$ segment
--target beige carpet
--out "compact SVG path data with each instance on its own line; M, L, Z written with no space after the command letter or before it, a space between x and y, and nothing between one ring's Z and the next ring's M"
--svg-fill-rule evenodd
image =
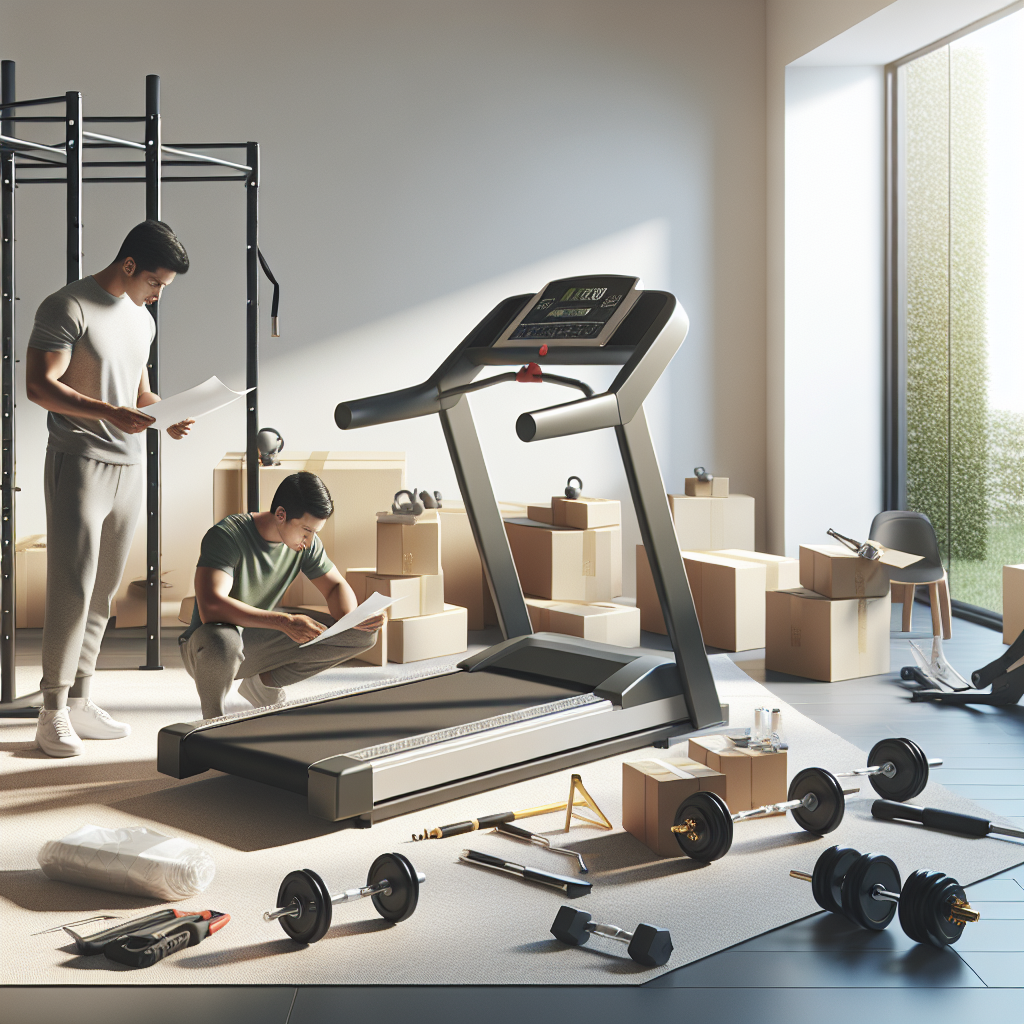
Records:
M217 773L176 782L154 771L155 735L161 726L199 715L193 684L180 668L162 672L108 671L97 674L97 695L110 711L132 723L134 733L127 741L87 743L85 756L68 761L48 760L32 747L34 724L0 719L0 763L4 782L0 914L4 950L0 984L170 984L509 983L616 984L647 981L662 971L633 964L620 944L595 939L587 948L562 947L548 931L563 898L554 891L456 861L466 845L560 873L568 871L566 858L487 833L412 844L413 831L489 813L564 799L570 773L562 772L384 822L369 830L345 830L308 816L302 798ZM733 849L724 860L704 867L686 859L659 859L618 827L613 833L578 827L559 841L585 854L594 892L574 903L599 920L631 928L641 921L671 928L675 949L666 971L817 911L808 885L788 878L789 868L810 869L820 851L838 842L893 856L905 878L915 867L941 868L967 884L1024 861L1024 847L1006 841L961 839L873 821L867 811L873 792L868 788L851 799L841 829L822 840L801 832L788 817L738 824ZM185 906L228 911L233 919L222 932L148 970L125 969L100 956L80 957L61 933L30 936L47 927L102 912L134 917L159 904L48 880L34 859L40 845L88 823L112 827L144 825L198 842L216 858L217 876L207 893ZM334 926L316 946L296 947L275 924L264 924L260 913L273 907L281 877L304 866L320 872L333 892L361 884L373 857L390 849L405 853L427 877L418 911L410 921L388 927L365 900L335 908ZM790 745L790 773L814 764L839 771L866 763L864 753L779 701L720 655L712 659L722 700L731 704L732 724L750 724L755 705L782 706ZM580 771L589 790L616 826L620 819L621 762L646 756L636 752L584 766ZM309 693L395 672L354 666L300 685ZM977 814L972 803L932 783L919 802ZM558 828L557 816L532 820L535 831ZM25 667L20 690L31 689L36 671Z

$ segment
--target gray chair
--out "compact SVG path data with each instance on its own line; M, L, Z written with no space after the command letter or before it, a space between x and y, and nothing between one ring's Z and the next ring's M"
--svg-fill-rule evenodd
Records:
M917 584L929 587L933 633L947 639L951 639L951 606L947 576L940 554L933 526L925 513L898 510L882 512L875 516L869 532L869 540L876 541L886 547L921 556L920 561L904 568L889 567L892 592L892 602L903 604L902 628L905 633L911 629L911 614Z

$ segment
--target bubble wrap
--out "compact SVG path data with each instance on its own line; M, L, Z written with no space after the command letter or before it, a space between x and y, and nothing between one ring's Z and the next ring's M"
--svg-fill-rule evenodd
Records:
M45 843L37 855L39 865L48 878L110 891L141 896L150 896L170 901L188 898L203 892L211 883L215 874L215 864L209 853L187 840L166 836L144 827L109 829L91 825L85 825L62 839Z

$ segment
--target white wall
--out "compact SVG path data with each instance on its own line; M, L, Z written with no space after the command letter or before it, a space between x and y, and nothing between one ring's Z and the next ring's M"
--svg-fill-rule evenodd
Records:
M785 553L796 556L800 543L824 543L829 526L856 537L866 536L873 516L882 509L883 403L883 331L884 81L881 67L789 67L786 72L785 381Z
M731 477L733 488L764 500L765 25L763 0L636 0L627 6L604 0L349 0L342 2L242 0L93 0L1 0L2 56L17 60L20 96L83 90L86 115L142 112L145 73L163 75L165 141L260 140L262 147L261 244L283 286L282 339L270 341L263 318L261 420L282 430L289 449L399 449L409 453L410 482L452 492L454 479L437 423L422 421L343 434L332 423L338 400L410 385L422 379L497 300L512 292L534 290L552 276L581 272L640 272L649 286L672 289L690 314L691 334L649 403L665 481L675 491L695 463ZM236 387L244 382L244 207L241 185L166 186L164 215L188 247L194 268L163 299L163 392L172 394L214 372ZM559 388L511 388L473 399L499 496L533 498L559 492L570 472L582 475L590 492L626 496L611 433L525 446L513 434L516 413L566 396ZM187 443L164 443L165 550L193 552L211 517L211 469L221 454L244 444L244 415L239 405L201 423ZM62 195L58 186L18 189L18 352L23 353L35 305L63 282ZM143 215L142 186L88 185L85 209L86 273L108 263L125 231ZM21 396L18 410L19 534L42 532L41 462L45 441L44 415ZM628 560L636 529L629 523L625 539Z

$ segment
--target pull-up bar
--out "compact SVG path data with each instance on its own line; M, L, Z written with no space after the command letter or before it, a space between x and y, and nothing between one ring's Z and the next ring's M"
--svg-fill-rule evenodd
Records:
M240 164L198 154L161 144L162 151L205 163L220 165L247 172L253 169L247 165ZM83 131L82 136L126 147L145 151L147 147L143 144L91 132Z

